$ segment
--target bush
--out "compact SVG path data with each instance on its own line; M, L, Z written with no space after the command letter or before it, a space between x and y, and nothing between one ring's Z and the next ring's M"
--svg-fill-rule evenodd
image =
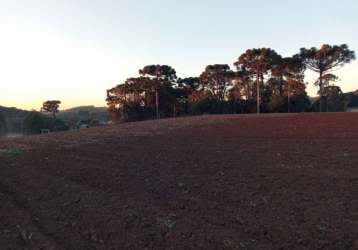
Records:
M125 106L125 113L123 118L122 116L122 121L126 122L139 121L151 119L155 119L156 115L156 111L155 108L149 107L145 107L139 104L134 103L130 103Z
M189 104L189 110L190 114L194 115L209 114L225 114L234 113L235 103L229 101L220 101L215 98L211 97L209 97Z
M288 111L287 98L281 96L273 95L272 95L268 103L266 103L264 110L266 110L268 112L273 113L280 112L280 113Z
M52 126L52 119L49 117L38 112L31 112L30 114L25 117L23 124L24 133L27 134L37 134L41 133L41 130L44 129L48 129L50 130Z
M23 129L25 134L40 134L42 129L47 129L54 132L63 131L69 130L69 128L65 123L63 120L59 119L54 120L50 117L46 115L42 114L38 112L31 112L30 114L25 117L23 124Z
M295 96L291 97L290 102L290 111L293 112L307 112L311 111L311 107L312 105L310 100L307 95L304 95L300 96Z
M3 115L0 113L0 135L5 134L6 134L8 129L7 126L6 121Z
M62 120L61 119L57 119L53 122L52 126L51 131L58 132L62 131L66 131L69 130L69 126Z

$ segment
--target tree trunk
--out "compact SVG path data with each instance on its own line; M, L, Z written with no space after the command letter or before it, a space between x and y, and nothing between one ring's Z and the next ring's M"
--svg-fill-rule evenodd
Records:
M126 122L127 121L126 106L126 102L124 102L122 106L122 114L121 118L122 122Z
M319 111L322 112L323 110L323 97L322 99L323 95L322 97L323 91L323 74L324 73L320 72L319 82L320 94L320 104Z
M235 98L231 99L233 100L232 103L233 107L232 105L233 110L233 114L234 114L238 113L236 111L236 99Z
M160 119L159 108L159 92L157 88L156 91L156 113L157 119Z
M247 100L251 99L250 90L250 86L248 82L246 87L247 89L246 97L247 95Z
M256 96L257 102L257 112L259 115L260 111L260 74L261 73L257 72L257 77L256 86L257 98Z
M126 109L127 97L126 85L124 85L124 102L122 106L122 121L125 121L123 122L127 121L126 113Z
M290 89L289 82L287 82L287 93L288 107L288 113L290 113Z

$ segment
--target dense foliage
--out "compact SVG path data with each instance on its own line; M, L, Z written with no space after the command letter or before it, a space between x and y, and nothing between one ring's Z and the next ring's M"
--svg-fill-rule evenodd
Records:
M6 121L4 116L0 113L0 135L7 133L8 130Z
M37 134L41 133L41 131L45 129L53 132L64 131L68 130L69 128L62 119L54 119L51 117L43 114L39 112L34 111L30 113L29 113L24 120L23 125L24 134Z

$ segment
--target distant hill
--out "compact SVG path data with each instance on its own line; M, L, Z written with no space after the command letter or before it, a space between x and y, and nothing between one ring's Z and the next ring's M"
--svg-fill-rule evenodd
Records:
M348 108L358 108L358 90L355 91L346 93L345 94L345 95L348 99L349 103L348 104Z
M108 113L106 107L85 106L81 106L65 110L63 110L56 116L63 120L72 127L75 127L77 123L82 120L84 121L89 120L95 120L101 123L108 123ZM22 110L14 107L6 107L0 106L0 135L9 133L20 134L23 132L23 122L25 118L31 111Z
M29 111L23 110L12 107L6 107L0 106L0 134L7 133L22 133L23 119L31 112Z
M349 92L348 92L344 94L348 101L348 108L358 108L358 90L355 91ZM314 103L319 100L319 97L317 96L313 97L310 97L311 103Z
M313 103L314 103L319 100L319 96L310 97L312 96L309 97L309 98L312 104Z
M81 106L68 109L60 111L63 113L81 112L107 112L107 108L105 107L97 107L91 105L87 106Z
M82 121L91 120L96 120L100 122L101 123L107 123L109 119L108 116L107 108L106 107L84 106L80 106L65 110L63 110L56 116L61 119L65 121L71 127L75 127L78 122L82 120Z

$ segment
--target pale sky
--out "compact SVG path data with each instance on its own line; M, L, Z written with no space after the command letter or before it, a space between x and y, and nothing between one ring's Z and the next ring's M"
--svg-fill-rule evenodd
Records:
M233 62L248 48L271 47L284 56L289 56L298 52L301 47L319 46L324 43L333 44L346 43L358 53L358 0L352 0L274 0L270 1L258 0L244 1L240 0L101 0L0 0L0 106L14 106L26 109L39 109L43 101L50 99L58 99L62 101L62 109L82 105L105 106L106 89L122 82L127 78L137 76L138 69L148 64L168 64L175 68L179 77L198 76L208 64L227 63L233 68ZM345 91L358 90L358 62L356 61L335 73L342 79L338 84ZM310 95L315 95L317 90L311 85L315 75L308 74L307 80L311 82L307 90Z

